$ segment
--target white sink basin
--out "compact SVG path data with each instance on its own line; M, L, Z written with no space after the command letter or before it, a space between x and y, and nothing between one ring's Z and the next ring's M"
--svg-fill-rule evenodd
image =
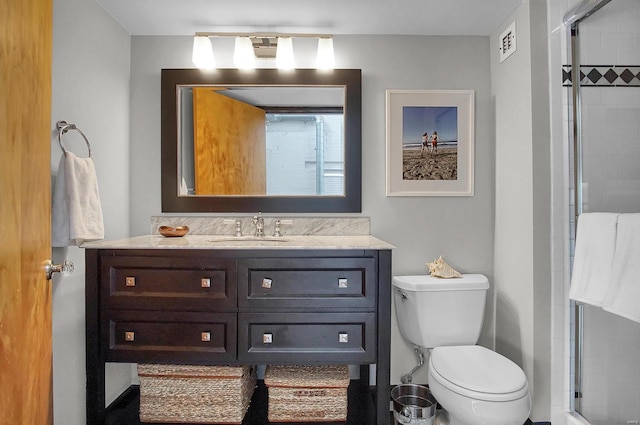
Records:
M289 240L285 238L281 237L269 236L260 237L254 236L214 236L206 241L215 243L224 242L248 242L257 243L261 242L278 243L282 243L289 242Z

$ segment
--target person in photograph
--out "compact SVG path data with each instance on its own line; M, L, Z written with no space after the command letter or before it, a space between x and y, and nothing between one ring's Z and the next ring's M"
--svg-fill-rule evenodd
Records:
M421 156L422 157L425 150L427 150L427 152L430 152L431 150L429 144L429 137L428 132L424 132L426 133L423 133L422 137Z
M437 131L434 131L432 136L431 137L431 145L432 153L437 154L438 135Z

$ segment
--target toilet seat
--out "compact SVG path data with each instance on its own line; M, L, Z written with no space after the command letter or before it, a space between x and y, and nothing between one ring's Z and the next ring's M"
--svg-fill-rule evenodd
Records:
M478 346L444 346L433 348L429 361L432 377L448 390L473 399L499 402L516 400L528 395L528 386L525 374L515 363L503 356L484 347Z

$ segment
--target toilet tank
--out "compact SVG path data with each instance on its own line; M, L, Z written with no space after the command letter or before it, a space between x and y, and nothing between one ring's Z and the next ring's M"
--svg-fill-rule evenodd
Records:
M463 274L462 277L449 279L437 278L426 275L400 276L393 276L394 303L398 325L402 336L412 344L426 348L451 345L474 345L478 341L483 323L486 294L489 287L488 279L484 275L476 274Z

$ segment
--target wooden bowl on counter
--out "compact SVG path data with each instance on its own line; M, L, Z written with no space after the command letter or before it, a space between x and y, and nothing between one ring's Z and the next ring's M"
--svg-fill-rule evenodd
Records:
M181 237L185 235L189 232L189 226L170 227L172 226L161 226L157 229L161 235L167 237Z

